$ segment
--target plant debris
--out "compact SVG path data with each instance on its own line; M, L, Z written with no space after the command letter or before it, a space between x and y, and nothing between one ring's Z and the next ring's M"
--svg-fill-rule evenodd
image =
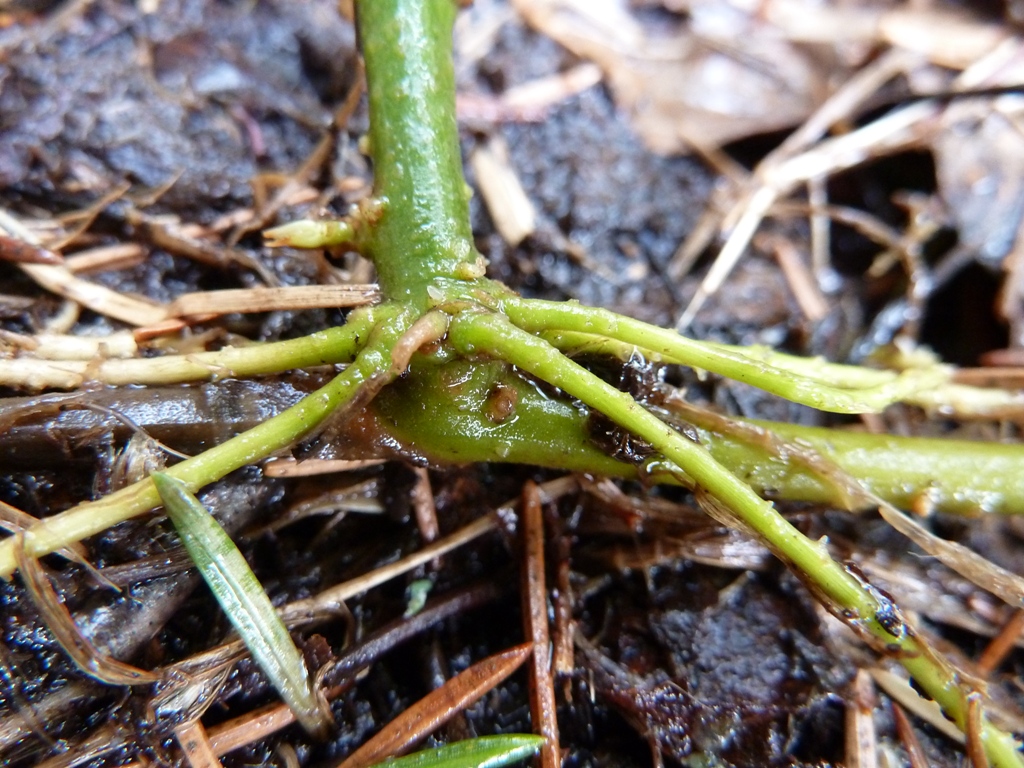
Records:
M430 467L399 462L368 416L351 422L213 486L204 495L261 581L328 699L337 730L323 743L306 738L262 671L228 635L229 627L162 522L130 520L55 558L23 560L25 580L0 583L0 754L9 766L48 764L337 765L418 701L433 702L510 648L532 644L531 675L507 670L459 697L430 744L532 729L531 707L544 715L544 765L586 766L711 763L730 766L875 765L953 766L980 759L976 727L961 746L958 732L777 565L755 540L704 515L692 494L510 466ZM457 27L459 111L474 198L473 230L493 276L531 297L578 299L728 343L759 343L834 359L908 359L906 341L925 342L963 364L1024 361L1022 45L1015 3L951 11L930 3L766 1L755 12L717 0L575 3L562 0L478 0ZM11 531L117 486L138 443L193 455L293 405L334 366L246 381L216 356L254 341L283 341L340 324L347 308L375 299L370 266L341 247L324 256L264 246L256 230L304 216L333 219L367 196L371 169L357 147L367 125L352 25L330 0L247 4L165 1L0 4L0 351L11 372L0 383L0 525ZM969 570L979 587L912 546L862 504L777 503L792 524L829 545L986 684L995 718L1016 733L1024 728L1019 588L1024 530L1012 516L968 520L933 514L922 500L914 540ZM667 390L725 414L824 423L821 413L678 367L633 364L600 373L651 406ZM1016 441L1020 418L960 422L897 406L855 425L858 429ZM115 386L161 353L178 353L216 380L183 386L157 377L148 388ZM494 422L515 416L514 392L495 390L486 399ZM423 609L406 617L408 586L433 584ZM961 381L1019 376L1019 372L959 371ZM443 331L408 337L402 356ZM622 443L622 450L642 463L646 446ZM1012 598L1006 605L981 588L995 585Z

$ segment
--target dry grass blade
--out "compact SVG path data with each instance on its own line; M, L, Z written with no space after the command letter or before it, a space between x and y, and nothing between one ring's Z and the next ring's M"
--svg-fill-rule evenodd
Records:
M64 265L44 264L22 264L21 268L42 288L76 302L93 311L135 326L143 326L155 324L166 318L166 308L151 301L131 297L75 276ZM39 245L38 240L32 232L7 212L0 210L0 235L6 233L22 240L31 245Z
M244 645L240 642L226 646L221 646L222 652L215 657L202 655L183 660L166 669L167 684L159 687L149 703L150 709L166 722L174 723L198 721L206 711L217 699L236 662L244 656Z
M420 740L490 691L520 667L530 654L531 644L523 644L478 662L447 682L444 686L430 693L404 712L343 762L338 768L363 768L410 749Z
M25 690L29 682L28 677L21 672L5 642L0 639L0 688L6 701L6 713L0 720L0 755L4 754L4 748L11 743L16 742L23 736L32 735L42 743L51 747L55 746L46 729L45 713L41 713L35 702L30 702L25 695Z
M411 494L411 502L420 534L424 542L430 543L438 538L440 531L431 483L427 469L422 467L418 467L413 469L415 476L415 481Z
M812 322L819 322L827 315L830 308L825 298L822 294L811 272L792 243L782 238L773 238L770 248L804 316Z
M330 680L333 684L325 684L324 695L330 701L346 690L357 673L402 643L446 619L489 602L498 596L499 592L492 584L465 589L437 601L409 619L403 618L381 628L352 648L328 667L321 670L319 678L324 681ZM284 705L277 704L265 707L212 727L209 732L214 751L220 755L258 741L295 722L294 714Z
M354 579L327 589L315 596L295 601L282 608L279 615L290 624L312 621L322 615L333 615L344 601L424 564L500 527L500 520L512 511L513 501L503 505L494 513L481 517L449 535L434 542L413 554ZM577 489L579 482L572 476L564 476L538 486L543 503L548 503Z
M280 608L278 613L285 622L293 626L317 621L327 617L336 617L345 600L363 593L475 539L480 536L498 528L497 519L492 515L478 519L452 534L405 558L361 576L330 588L312 597L294 601ZM218 656L222 654L217 649L209 654Z
M865 670L859 669L853 683L852 695L846 706L846 726L845 765L849 768L877 768L877 740L873 712L875 696L870 676Z
M131 297L77 277L64 267L39 264L22 265L23 270L41 287L51 292L76 302L98 313L134 326L146 326L158 323L165 319L167 314L165 307L150 301Z
M491 96L478 93L462 92L457 94L457 115L460 121L502 122L506 121L521 122L540 121L552 107L600 83L602 76L601 69L591 63L584 63L563 72L531 80L510 88L498 96Z
M66 606L61 602L38 559L28 556L21 540L15 548L19 570L23 577L26 589L51 632L74 663L85 673L109 685L122 685L126 686L151 684L160 680L160 675L148 672L112 658L102 653L79 630Z
M38 519L19 509L4 502L0 502L0 528L15 534L25 531L38 523ZM85 547L79 542L59 549L55 552L71 561L82 564L87 564L87 553Z
M107 270L126 269L137 265L143 262L147 255L146 249L135 243L120 243L115 245L103 246L77 252L65 259L66 266L74 274Z
M227 247L198 235L208 234L208 230L161 219L131 207L126 214L126 219L132 225L138 237L156 247L192 260L199 263L223 269L235 263L253 271L270 285L278 284L278 278L257 259L243 250Z
M525 239L534 233L536 226L536 215L532 204L526 194L515 170L509 163L507 148L498 138L478 147L471 155L470 161L483 199L499 233L510 246L516 247Z
M228 241L232 246L239 242L244 236L266 226L281 208L287 204L301 188L305 187L328 160L335 145L336 138L334 130L327 130L301 164L265 205L260 205L254 213L252 220L238 225L229 236ZM343 129L358 106L365 87L365 79L362 73L362 66L358 64L359 72L345 98L335 111L332 122L334 128Z
M365 305L375 301L380 297L376 285L355 285L319 285L271 288L236 289L190 293L179 297L170 306L168 314L173 317L184 317L194 315L221 315L231 313L251 313L287 310L351 307Z
M902 51L891 51L863 69L833 94L779 147L762 160L732 208L722 217L721 230L730 232L728 238L677 325L680 330L688 326L707 298L717 290L739 260L760 223L776 201L791 190L798 183L827 177L829 173L856 163L880 151L881 144L886 140L890 145L913 140L905 138L904 119L891 127L888 117L867 126L840 141L824 142L816 148L807 149L823 136L832 125L848 117L885 83L909 67L915 59ZM800 169L800 173L779 172L788 162ZM670 268L671 273L679 277L682 263L678 262ZM917 112L911 112L911 123L919 117ZM692 252L697 245L679 249ZM929 117L934 110L929 107L925 111Z
M881 668L874 668L869 671L876 684L898 704L935 728L947 737L959 744L965 744L965 736L943 714L940 707L933 701L922 697L914 690L906 679Z
M123 749L129 740L127 729L116 723L108 723L96 729L83 740L75 744L72 748L54 755L35 764L35 768L76 768L80 766L92 764L106 764L103 760Z
M986 559L962 545L942 539L926 530L921 524L887 504L881 503L878 509L883 519L924 550L951 569L1015 607L1024 607L1024 579Z
M543 768L556 768L560 765L557 717L552 672L548 620L543 515L539 489L533 482L527 482L523 490L522 516L523 564L522 572L523 608L526 635L532 641L533 653L529 676L531 709L534 727L546 740L541 749L540 764Z

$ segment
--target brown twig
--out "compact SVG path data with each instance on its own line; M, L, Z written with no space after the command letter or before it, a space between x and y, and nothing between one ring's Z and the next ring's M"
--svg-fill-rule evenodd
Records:
M569 538L563 535L558 538L558 555L555 579L556 585L553 591L554 612L552 672L556 675L570 675L574 669L573 637L575 630L575 623L572 616L573 606L573 594L570 578ZM569 685L565 685L563 692L571 690Z
M34 244L26 242L19 238L0 234L0 260L14 263L33 264L45 264L58 265L65 262L60 254Z
M995 671L1006 657L1014 648L1024 629L1024 610L1017 610L984 650L976 663L979 673L987 677Z
M967 754L972 768L989 768L990 764L986 752L982 732L982 721L984 710L984 703L982 695L975 690L967 694L967 720L965 729Z
M489 657L465 670L406 710L344 761L338 768L361 768L407 751L423 738L490 691L518 669L530 654L531 645L524 644Z
M220 768L221 765L207 735L206 731L200 722L194 720L182 724L176 727L173 732L191 768Z
M521 517L523 550L522 584L525 633L532 643L533 655L529 673L531 712L535 730L547 740L541 749L540 760L541 768L556 768L561 764L550 649L545 576L544 532L541 497L537 485L528 480L523 489Z
M923 748L903 707L893 700L891 706L897 733L906 752L911 768L929 768L929 764Z

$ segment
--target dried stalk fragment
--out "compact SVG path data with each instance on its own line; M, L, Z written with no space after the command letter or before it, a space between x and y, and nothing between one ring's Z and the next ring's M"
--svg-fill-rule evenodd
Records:
M79 630L66 606L62 603L38 560L27 553L24 546L23 533L15 536L15 551L19 569L25 582L25 586L45 622L61 646L76 665L85 673L109 685L144 685L159 681L162 675L142 670L113 658L103 653Z
M487 658L470 667L449 681L442 687L430 693L404 712L343 762L338 768L362 768L411 746L487 693L518 669L530 654L531 645L525 644Z
M372 303L380 297L375 285L321 285L221 290L196 292L178 297L170 306L168 314L174 317L207 314L247 313L325 308L353 307Z
M556 768L559 764L558 732L552 670L548 620L542 504L538 487L529 481L524 488L521 518L523 546L522 595L525 632L532 642L533 656L529 670L531 713L535 730L546 739L541 749L540 764L543 768Z

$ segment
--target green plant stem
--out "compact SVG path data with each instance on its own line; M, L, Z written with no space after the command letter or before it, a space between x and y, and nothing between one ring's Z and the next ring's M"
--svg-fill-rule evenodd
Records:
M456 360L442 364L434 359L424 357L414 362L409 376L382 391L372 406L391 440L397 440L406 455L421 457L432 463L509 462L614 476L636 476L635 467L615 460L593 444L587 429L587 413L566 399L551 396L501 362Z
M393 307L378 307L373 316L377 323L365 346L350 366L331 381L276 417L221 444L166 470L166 474L180 480L193 492L237 469L252 463L286 447L318 427L329 415L352 399L363 385L376 375L396 376L402 371L392 371L391 351L404 331L412 325L413 314ZM25 547L30 556L38 557L102 531L118 523L157 507L161 501L154 485L148 478L95 501L83 503L64 512L41 521L24 533ZM15 569L14 536L0 541L0 577L8 577Z
M110 359L98 362L81 360L65 361L20 358L6 361L0 376L0 384L36 389L52 388L71 389L91 382L113 386L130 385L159 385L273 374L291 370L351 362L372 328L374 315L370 309L351 313L348 323L297 339L242 347L228 347L214 351L146 358Z
M966 693L954 668L917 639L916 633L902 622L889 619L896 609L830 557L824 544L809 540L747 486L722 466L700 445L687 439L638 404L631 396L615 389L590 372L569 360L550 344L513 326L505 317L497 314L464 312L452 320L449 340L465 355L485 354L511 363L570 394L648 442L667 459L685 471L698 487L723 506L796 570L831 609L864 635L874 638L895 655L921 687L964 729L967 723ZM983 718L981 728L986 751L993 765L1007 768L1024 766L1013 738Z
M846 506L850 503L828 478L794 458L785 460L764 445L772 436L818 453L861 482L868 491L904 509L933 510L970 516L984 512L1024 515L1024 445L894 436L763 421L735 421L711 414L703 420L689 408L680 418L698 428L701 442L715 458L759 493L780 499ZM415 363L409 376L385 389L372 405L389 437L398 441L406 453L436 463L508 462L632 479L638 478L637 467L609 456L592 439L587 411L571 401L542 390L503 363L459 360L443 363L425 357ZM496 415L493 410L500 397L507 403L507 411ZM654 476L654 481L677 482L673 476ZM765 435L745 436L745 425Z
M776 437L816 451L862 483L868 491L901 508L929 512L934 510L971 516L981 513L1024 514L1024 449L1023 445L871 434L766 421L752 421L748 423ZM830 484L796 461L781 461L763 448L736 435L703 433L702 437L717 460L755 488L782 499L837 504L837 498Z
M766 362L732 348L695 341L671 331L618 315L606 310L567 303L516 298L502 298L501 308L517 326L531 333L567 332L587 335L598 343L585 348L590 351L609 351L604 345L608 340L634 346L654 361L676 363L711 372L754 386L792 401L825 411L850 414L875 413L896 402L912 401L923 393L949 384L949 371L943 366L909 370L898 373L819 363L820 376L807 376L811 367L784 366L797 358L776 354ZM569 336L558 339L559 346L577 348L586 338ZM844 371L846 375L837 385L834 380L837 371Z
M428 304L427 289L436 277L456 277L467 267L471 272L477 260L469 224L467 189L463 180L454 101L454 70L451 55L451 34L457 7L453 0L374 0L357 3L357 14L366 68L370 115L370 150L374 167L374 195L383 203L379 218L369 229L359 249L375 263L382 294L388 299L423 308Z
M953 367L937 362L932 361L904 371L911 377L923 377L921 390L905 385L899 389L900 401L946 416L965 418L1011 418L1024 412L1024 396L1019 392L957 384L951 381ZM902 375L897 371L829 362L821 358L806 358L779 352L766 347L743 347L703 341L686 340L710 350L742 357L759 366L769 366L805 379L813 386L818 385L862 392L892 385ZM570 356L584 353L614 357L624 361L635 351L654 361L686 364L683 357L666 356L646 346L613 339L593 333L583 333L575 331L548 331L539 335Z

